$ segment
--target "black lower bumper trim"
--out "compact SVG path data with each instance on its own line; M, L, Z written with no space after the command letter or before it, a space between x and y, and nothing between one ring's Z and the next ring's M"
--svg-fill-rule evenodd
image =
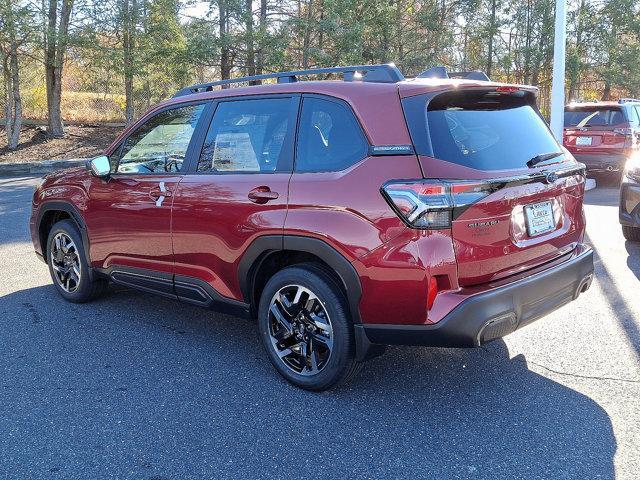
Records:
M438 323L430 325L394 325L362 324L356 326L356 342L360 359L366 357L367 346L376 344L391 345L414 345L444 347L474 347L504 336L538 319L565 304L575 299L590 286L593 276L593 251L585 246L583 251L567 261L548 269L503 286L494 288L467 298Z

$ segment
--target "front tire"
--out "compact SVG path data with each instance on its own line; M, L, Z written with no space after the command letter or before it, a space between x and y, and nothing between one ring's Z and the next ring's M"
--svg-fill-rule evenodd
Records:
M626 240L634 242L640 242L640 227L635 227L627 226L623 225L622 228L623 236L624 236Z
M69 220L63 220L55 223L49 234L47 242L47 262L52 280L58 292L65 300L75 303L83 303L93 299L100 295L106 287L107 283L104 279L95 278L88 263L80 233L75 223Z
M275 274L267 283L262 293L259 306L258 323L259 334L271 362L278 372L292 384L307 390L320 391L328 389L346 381L356 373L359 365L355 360L355 352L353 326L343 293L334 280L320 268L312 264L303 264L298 266L288 267Z

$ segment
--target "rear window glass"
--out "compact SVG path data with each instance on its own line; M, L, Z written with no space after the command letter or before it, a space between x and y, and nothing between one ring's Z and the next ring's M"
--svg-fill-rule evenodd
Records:
M612 126L621 124L627 122L623 113L620 108L608 108L584 107L565 110L564 119L564 123L565 127L578 127L578 128L594 126Z
M562 151L560 147L553 137L544 121L530 104L526 96L519 94L498 94L494 92L478 92L461 94L455 93L438 95L429 103L427 111L427 121L434 157L478 170L496 170L522 168L526 166L527 162L537 155Z

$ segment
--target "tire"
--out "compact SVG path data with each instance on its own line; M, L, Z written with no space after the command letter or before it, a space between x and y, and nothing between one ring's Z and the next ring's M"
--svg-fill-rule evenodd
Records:
M65 300L75 303L83 303L91 300L103 293L107 285L106 280L95 277L87 260L81 236L77 227L72 220L62 220L53 225L47 240L46 256L52 281L58 292Z
M355 361L355 349L353 327L345 297L338 285L323 269L313 264L302 264L283 269L274 275L267 283L261 295L258 313L258 325L259 335L271 362L278 372L289 382L306 390L323 391L347 381L358 371L360 364ZM279 316L285 321L278 321Z
M626 240L634 242L640 242L640 227L635 227L627 226L623 225L622 228L623 236L624 236Z

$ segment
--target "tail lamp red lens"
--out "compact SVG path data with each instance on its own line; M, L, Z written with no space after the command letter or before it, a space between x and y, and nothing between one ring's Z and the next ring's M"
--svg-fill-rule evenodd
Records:
M410 227L420 229L445 229L450 228L454 209L465 207L487 196L492 190L491 184L480 182L458 182L434 180L416 180L412 181L405 181L389 182L382 187L382 193L396 212Z
M436 276L431 276L429 280L428 286L427 299L427 308L430 310L432 307L436 297L438 293L438 282Z

